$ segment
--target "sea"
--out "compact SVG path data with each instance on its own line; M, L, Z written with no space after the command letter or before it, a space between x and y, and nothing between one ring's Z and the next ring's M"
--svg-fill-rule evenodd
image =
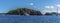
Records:
M59 15L55 16L57 15L50 15L52 16L48 15L47 16L45 15L39 16L35 15L33 16L29 15L27 16L17 15L0 15L0 23L60 23L60 16Z

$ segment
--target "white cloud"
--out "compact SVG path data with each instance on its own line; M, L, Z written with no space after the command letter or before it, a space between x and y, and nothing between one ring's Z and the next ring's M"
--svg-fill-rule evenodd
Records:
M50 6L45 6L45 8L50 8Z
M34 5L34 3L30 3L29 5Z
M60 4L57 4L59 5L55 5L58 7L60 7Z
M43 12L47 13L46 12L52 13L50 12L56 12L57 14L57 9L55 9L55 8L60 7L60 4L58 4L54 6L50 5L52 6L47 5L49 6L45 6L45 8L48 8ZM60 9L58 8L58 13L60 13Z
M54 6L51 6L51 8L54 8Z
M45 6L45 8L54 8L54 6Z

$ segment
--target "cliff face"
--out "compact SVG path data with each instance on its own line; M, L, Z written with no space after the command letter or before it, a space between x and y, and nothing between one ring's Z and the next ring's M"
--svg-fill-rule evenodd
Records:
M15 14L19 15L17 14L24 15L26 13L30 15L42 15L40 11L32 10L33 9L21 8L17 8L19 9L9 11L8 14Z

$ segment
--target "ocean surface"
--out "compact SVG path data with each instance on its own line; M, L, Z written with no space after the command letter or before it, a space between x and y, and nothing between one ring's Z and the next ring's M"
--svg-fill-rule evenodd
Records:
M0 15L0 23L60 23L60 16L54 16L56 15L50 16L26 16L14 15Z

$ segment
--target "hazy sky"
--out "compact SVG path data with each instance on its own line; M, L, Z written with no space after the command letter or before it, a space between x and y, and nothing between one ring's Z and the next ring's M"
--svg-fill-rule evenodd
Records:
M23 8L23 7L32 9L37 10L44 12L56 12L57 8L60 8L60 0L0 0L0 13L5 13L9 11L10 10L18 8ZM60 13L60 12L59 11L59 13Z

